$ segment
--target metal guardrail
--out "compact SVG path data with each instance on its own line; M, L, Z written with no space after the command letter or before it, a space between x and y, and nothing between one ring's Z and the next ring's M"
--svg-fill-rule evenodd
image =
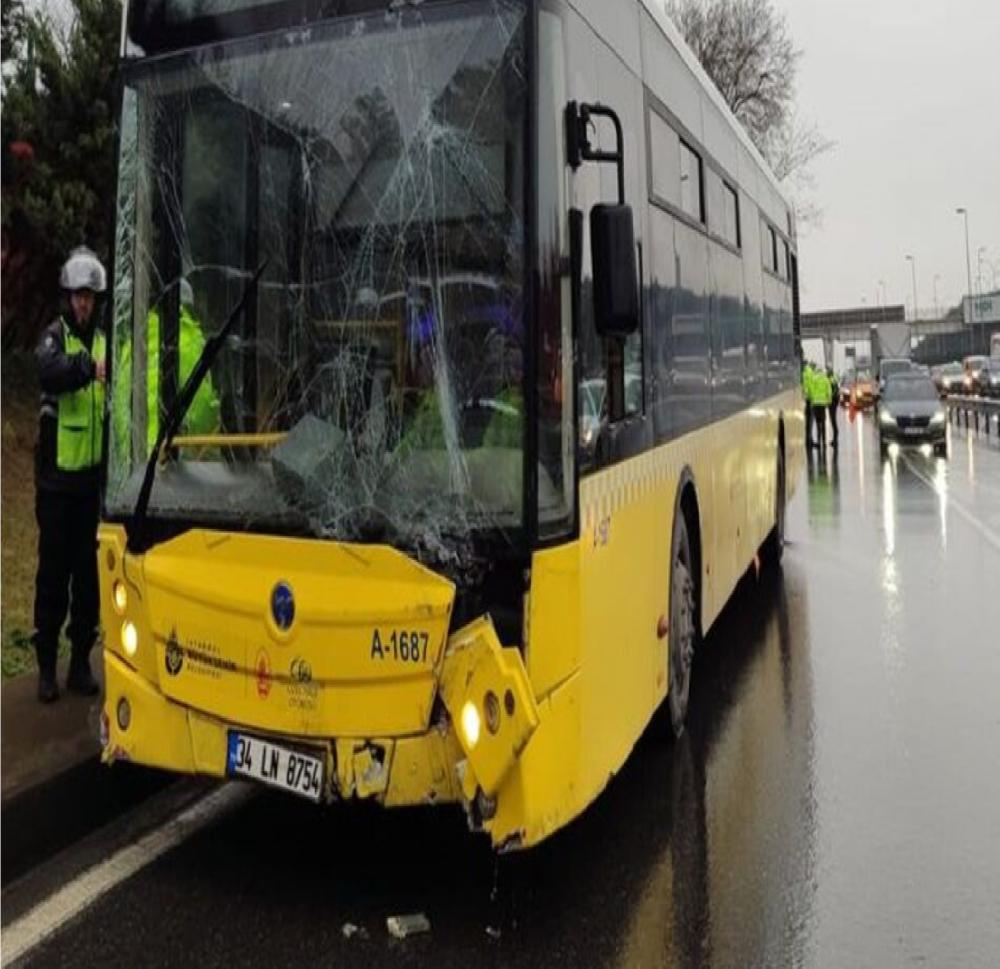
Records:
M989 436L993 419L997 418L997 432L1000 437L1000 399L993 399L960 395L949 395L945 399L948 409L950 422L957 425L962 425L964 420L964 428L972 426L978 434L981 425L985 434Z

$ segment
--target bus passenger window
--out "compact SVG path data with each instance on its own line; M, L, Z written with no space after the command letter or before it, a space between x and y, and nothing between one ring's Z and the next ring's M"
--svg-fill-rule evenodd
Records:
M680 143L678 135L656 112L650 111L651 176L653 195L662 201L675 206L680 206L681 171L680 166Z
M682 141L680 147L681 169L681 208L689 215L699 222L704 223L704 209L702 195L702 187L701 158Z
M778 269L777 260L777 241L775 231L767 222L762 221L762 263L765 269L773 273L777 273Z
M724 218L724 239L737 248L741 247L739 211L738 197L736 191L728 185L723 185L723 202L725 211Z

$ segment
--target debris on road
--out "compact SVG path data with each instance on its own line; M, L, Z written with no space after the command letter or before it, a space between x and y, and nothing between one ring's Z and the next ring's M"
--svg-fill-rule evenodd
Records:
M499 940L501 936L501 929L496 926L488 925L485 930L488 937L493 940Z
M410 936L428 932L431 928L429 920L423 913L410 914L388 917L386 921L388 933L396 939L404 939Z
M342 927L342 934L345 939L350 939L356 936L362 939L368 939L368 931L363 927L350 922L345 922Z

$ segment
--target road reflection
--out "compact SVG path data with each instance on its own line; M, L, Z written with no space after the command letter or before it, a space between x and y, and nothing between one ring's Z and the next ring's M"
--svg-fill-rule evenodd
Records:
M672 743L663 724L652 726L618 779L580 824L537 851L511 860L518 873L508 872L512 909L521 913L511 962L552 964L551 952L575 953L569 964L691 967L798 964L810 943L813 908L816 812L813 791L813 707L804 579L792 569L783 584L770 577L744 586L705 644L696 672L691 723L683 738ZM566 910L553 925L551 904ZM585 947L577 935L587 925Z

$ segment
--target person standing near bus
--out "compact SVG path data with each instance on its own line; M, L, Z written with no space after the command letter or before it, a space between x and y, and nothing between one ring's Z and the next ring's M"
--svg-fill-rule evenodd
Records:
M96 299L106 291L106 271L96 255L87 247L74 248L60 273L60 286L68 300L68 308L43 331L36 353L41 393L39 435L36 453L36 515L39 531L38 560L34 609L34 642L39 670L38 699L45 704L57 700L56 664L59 637L69 611L68 636L72 647L66 689L88 697L100 691L89 666L89 655L97 637L99 614L96 537L99 514L99 475L102 452L105 391L105 335L96 324Z
M179 374L178 387L183 387L204 349L206 342L203 326L195 311L193 290L188 281L182 277L179 282L179 314L177 336ZM162 405L159 388L160 374L160 309L155 306L148 313L145 351L146 365L146 457L152 452L159 430ZM129 339L115 354L113 382L114 399L112 409L115 441L120 453L127 453L131 421L132 365L132 343ZM182 422L181 433L193 435L218 433L221 425L220 400L209 372L200 384Z
M835 451L838 447L838 439L839 435L837 411L839 404L839 397L840 393L839 384L832 368L827 368L827 372L831 385L831 400L828 408L832 432L832 437L831 446Z
M812 394L812 406L816 431L816 444L822 455L826 452L826 426L827 412L830 407L832 399L832 386L830 378L822 368L817 369L811 380Z
M814 446L813 439L813 421L811 397L812 392L811 383L813 375L813 368L811 363L806 361L803 366L801 379L805 410L806 444L807 450Z

